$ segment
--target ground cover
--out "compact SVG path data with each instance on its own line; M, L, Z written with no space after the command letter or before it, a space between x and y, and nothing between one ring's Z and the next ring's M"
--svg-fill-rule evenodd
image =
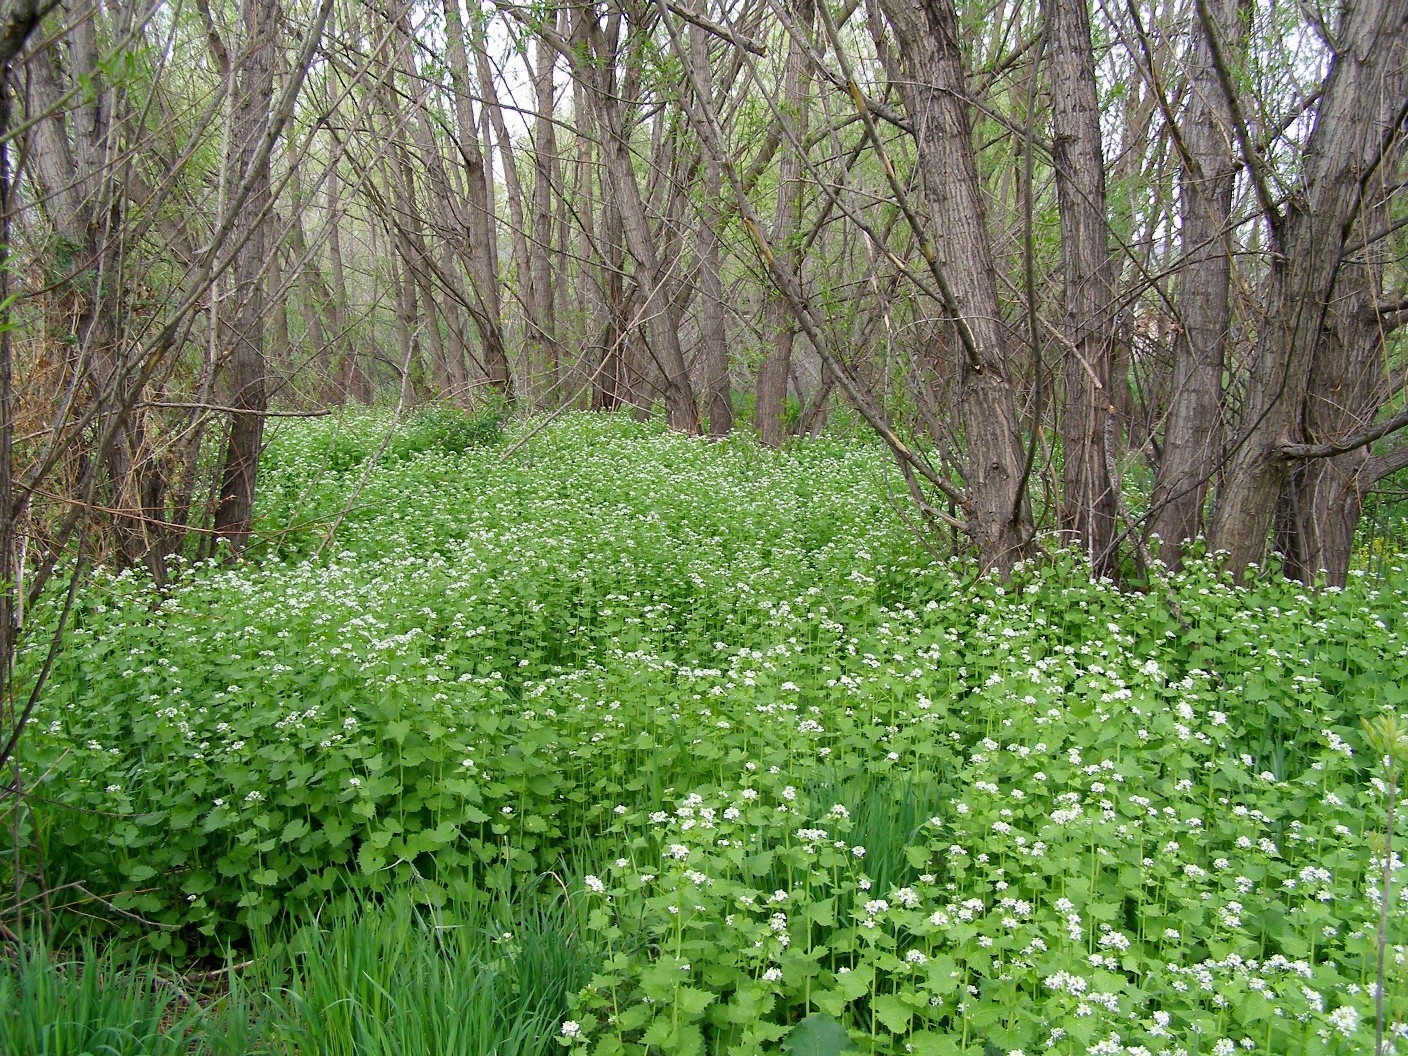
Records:
M1382 932L1387 776L1360 721L1395 715L1408 727L1408 575L1354 576L1348 590L1309 591L1269 575L1241 586L1195 561L1179 577L1134 592L1090 582L1072 557L1054 556L1016 571L1009 584L934 558L890 507L882 451L836 439L774 455L743 439L705 445L626 420L572 417L508 452L426 422L382 450L375 420L297 423L272 441L261 481L263 537L249 561L185 568L164 593L135 575L102 576L79 599L68 646L24 746L38 792L4 836L44 862L44 882L98 915L106 943L138 941L174 965L230 952L237 962L261 961L264 984L252 989L283 1010L250 1016L273 1027L248 1045L274 1051L340 1051L307 1027L325 1008L364 1009L345 1052L385 1021L426 1026L433 999L396 1005L393 980L436 977L434 964L499 965L504 987L552 996L524 1004L516 1042L437 1041L443 1052L1357 1053L1374 1050L1379 970L1390 1042L1408 1017L1408 873L1389 884ZM420 953L421 976L387 977L385 1005L351 974L317 982L307 966L348 959L308 956L368 921L349 949L376 950L386 928ZM574 951L556 968L517 971L526 925L558 913L556 946Z

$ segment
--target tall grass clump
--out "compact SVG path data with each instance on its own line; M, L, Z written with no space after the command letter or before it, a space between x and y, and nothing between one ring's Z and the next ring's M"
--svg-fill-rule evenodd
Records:
M557 1050L556 1038L570 998L590 977L590 959L564 899L528 903L505 924L470 915L451 925L399 896L385 904L345 901L294 933L280 950L287 962L286 975L279 979L270 1031L273 1045L301 1056L396 1056L407 1053L433 1053L445 1056L532 1056Z

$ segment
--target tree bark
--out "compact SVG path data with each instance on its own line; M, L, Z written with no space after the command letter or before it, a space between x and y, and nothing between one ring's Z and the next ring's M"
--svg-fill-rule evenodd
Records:
M1345 248L1363 202L1363 190L1400 133L1408 105L1408 6L1399 0L1370 0L1345 7L1336 34L1338 46L1325 81L1315 123L1305 148L1301 174L1281 216L1272 216L1272 262L1268 283L1266 316L1261 325L1244 406L1243 424L1218 499L1212 545L1228 552L1228 566L1236 574L1263 558L1277 503L1292 467L1281 445L1303 439L1300 415L1326 313L1332 302Z
M505 400L511 400L513 394L510 368L503 333L500 292L494 261L495 218L490 199L489 182L493 175L488 172L476 125L470 93L471 81L465 44L465 31L458 0L442 0L447 32L446 55L452 90L452 105L455 119L456 147L464 167L466 207L464 211L464 233L460 243L474 304L471 314L480 338L483 371L488 385Z
M649 317L650 347L664 374L667 419L671 429L693 435L700 431L699 412L679 337L680 322L673 294L673 269L662 264L632 161L621 97L602 78L607 76L600 68L616 62L615 50L604 47L605 39L598 25L589 22L586 28L597 61L595 66L577 51L568 50L575 74L587 80L593 97L594 124L601 136L605 177L628 251L636 264L639 288L645 302L640 306Z
M993 255L988 239L972 139L957 19L952 0L880 0L898 46L899 69L889 73L916 127L916 162L933 217L937 269L947 280L958 325L965 327L972 340L957 364L959 410L964 432L966 489L965 523L984 567L1004 572L1032 552L1034 534L1023 482L1026 464L1000 320ZM882 56L890 51L880 41Z
M267 403L266 365L264 343L266 257L270 249L271 188L268 156L259 151L272 106L276 38L279 16L275 0L242 0L241 18L246 41L245 58L236 74L230 167L233 183L249 182L249 192L232 234L237 247L233 266L234 312L226 321L224 338L233 411L221 473L220 496L212 529L238 554L244 549L250 532Z
M699 262L699 311L701 350L704 366L709 435L718 438L730 432L733 422L729 365L721 272L718 228L723 189L720 165L707 149L703 154L703 182L696 243ZM712 100L713 84L706 31L695 24L688 29L689 60L702 91ZM702 2L695 5L698 13L703 14Z
M1301 416L1301 433L1312 443L1344 437L1372 425L1392 395L1385 342L1387 331L1379 318L1386 247L1380 244L1341 266L1334 299L1326 315L1323 334L1315 354ZM1367 493L1393 463L1373 455L1369 444L1350 451L1294 464L1283 490L1277 510L1275 544L1288 577L1310 585L1321 575L1329 586L1345 586L1356 532ZM1372 227L1388 218L1388 201L1381 197L1366 214L1364 227Z
M1044 8L1052 99L1053 162L1060 220L1065 296L1064 332L1068 347L1064 374L1065 406L1061 422L1063 449L1061 523L1062 532L1083 549L1096 577L1110 576L1117 566L1115 547L1118 496L1108 468L1114 463L1106 441L1113 435L1112 368L1115 338L1113 267L1109 249L1103 155L1092 43L1086 0L1048 0Z
M1223 451L1222 389L1230 321L1229 292L1231 273L1231 215L1237 165L1232 149L1231 117L1216 76L1208 33L1200 25L1189 75L1189 99L1181 134L1186 153L1180 164L1181 229L1182 262L1178 274L1178 327L1174 340L1174 361L1161 458L1151 499L1147 530L1162 541L1161 557L1172 569L1180 566L1183 546L1203 529L1203 511L1208 489ZM1244 0L1208 0L1209 20L1230 55L1240 56L1245 42Z
M554 194L552 179L556 153L553 74L555 53L548 41L540 36L536 42L536 67L533 78L536 106L533 140L532 232L529 246L530 260L528 291L525 301L528 311L527 329L530 360L535 360L542 373L541 391L545 399L557 390L559 364L554 305L552 254L553 230L552 206Z
M796 33L790 35L784 75L782 118L779 129L782 145L778 168L774 245L788 257L788 266L800 279L803 260L798 236L802 203L802 157L808 125L807 104L809 65L802 41ZM756 378L755 422L763 445L779 448L786 436L785 415L787 389L797 325L785 297L775 289L769 295L765 311L765 329L770 343ZM801 31L810 33L814 15L809 0L793 0L796 18Z

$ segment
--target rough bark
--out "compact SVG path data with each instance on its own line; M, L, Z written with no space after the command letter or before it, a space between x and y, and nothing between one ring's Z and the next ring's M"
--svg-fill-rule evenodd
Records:
M1017 417L996 293L996 273L987 232L973 146L957 21L952 0L880 0L893 31L900 67L889 74L914 121L919 172L934 222L936 267L946 278L952 298L951 310L972 339L957 363L959 413L963 428L966 487L965 524L984 566L1004 571L1033 551L1031 513L1022 487L1026 460Z
M1381 244L1342 266L1333 302L1326 313L1323 336L1317 347L1301 415L1300 430L1309 443L1342 438L1372 425L1393 394L1385 345L1387 331L1376 310L1382 301L1384 248ZM1293 464L1277 507L1275 543L1287 577L1311 584L1322 575L1328 585L1345 586L1356 532L1368 490L1395 465L1393 458L1375 457L1367 444L1354 450ZM1387 202L1381 199L1367 216L1369 228L1388 217Z
M1208 34L1200 24L1189 73L1189 98L1180 135L1186 152L1180 164L1180 237L1182 260L1178 275L1178 329L1174 338L1174 359L1160 461L1150 505L1147 531L1162 541L1161 556L1172 568L1180 566L1183 546L1203 530L1203 511L1208 489L1223 450L1222 391L1230 317L1229 294L1231 264L1230 221L1237 168L1227 104L1218 84ZM1240 55L1246 38L1241 0L1208 0L1209 22L1220 35L1230 56Z
M1065 406L1061 421L1063 451L1060 523L1063 533L1084 551L1096 576L1110 576L1116 565L1115 541L1118 496L1109 468L1113 461L1106 445L1113 432L1112 367L1115 343L1114 282L1106 214L1105 170L1089 19L1086 0L1047 0L1044 10L1052 99L1053 162L1060 220L1065 304L1064 333L1068 346L1064 374Z
M96 408L94 433L99 439L113 534L123 562L144 562L158 580L165 572L156 553L157 523L163 519L165 481L147 439L145 418L128 412L139 396L131 363L127 362L118 319L126 290L120 288L119 241L116 230L127 195L112 160L118 155L119 95L108 82L99 40L104 31L119 36L129 30L132 11L120 4L111 8L112 24L99 26L99 15L86 7L66 11L68 24L57 43L37 50L29 59L27 113L37 116L26 153L43 212L52 227L53 249L44 262L56 287L43 303L45 313L56 313L51 332L73 334L68 367L90 405Z
M705 378L709 434L715 438L725 435L731 430L733 422L729 365L721 272L718 228L721 217L722 174L718 162L708 150L703 153L702 194L698 218L697 251L699 262L699 312L701 347ZM693 24L688 32L690 62L701 90L712 100L714 89L705 30ZM696 12L702 14L702 3L696 3Z
M249 190L232 235L236 248L233 266L233 311L225 321L223 342L227 358L231 413L230 428L221 471L220 495L212 530L238 554L244 548L250 532L265 417L268 403L264 339L266 258L272 248L270 234L271 187L268 154L260 151L272 104L276 36L280 18L275 0L242 0L241 18L246 47L236 78L231 127L232 154L228 164L233 183L248 183Z
M471 81L459 0L441 0L446 20L446 57L452 88L452 106L455 120L456 148L464 169L466 206L463 212L464 233L458 244L470 282L470 291L474 304L471 314L480 338L482 370L487 384L504 399L512 398L511 374L503 334L500 294L492 250L495 235L489 183L493 173L488 172L476 125L470 91Z
M779 160L773 244L788 257L788 267L800 277L803 263L799 237L802 202L802 157L800 153L808 130L807 96L810 79L809 65L803 41L795 33L790 35L785 70L779 135L783 144ZM767 300L764 324L769 343L756 377L755 421L761 441L768 447L780 447L786 435L785 409L791 361L797 326L787 301L779 291L773 290ZM797 22L804 32L810 31L813 16L809 0L795 0Z
M1344 7L1336 35L1338 46L1323 86L1320 103L1304 153L1301 175L1273 228L1272 261L1267 287L1267 310L1259 332L1245 404L1243 422L1218 499L1212 545L1228 552L1228 566L1236 573L1263 559L1278 500L1292 467L1281 446L1303 439L1300 415L1326 313L1333 299L1345 248L1363 204L1364 189L1401 130L1408 105L1408 5L1398 0L1370 0Z

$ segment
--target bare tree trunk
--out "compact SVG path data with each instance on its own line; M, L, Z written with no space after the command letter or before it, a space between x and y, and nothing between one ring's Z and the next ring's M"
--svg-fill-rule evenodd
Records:
M446 53L452 87L457 139L456 146L464 167L466 206L464 219L465 233L461 245L475 306L471 313L480 337L483 370L489 386L506 399L512 399L511 373L503 335L500 294L493 250L494 216L489 189L493 174L488 171L475 122L470 91L471 78L464 44L465 32L458 0L442 0L447 32Z
M706 385L709 434L714 437L726 436L733 424L729 364L720 262L718 226L720 222L720 206L723 187L719 163L710 151L703 151L703 183L697 237L697 252L699 260L699 318ZM706 31L695 24L689 27L689 60L702 91L713 96L713 81L708 52ZM697 13L703 14L703 3L696 3Z
M165 482L147 441L145 417L124 410L136 401L131 368L121 346L120 320L125 282L115 228L125 196L117 171L118 95L106 82L100 51L98 13L85 8L68 12L65 63L60 70L52 47L42 48L30 57L28 112L38 116L28 156L43 208L51 223L56 247L47 263L59 286L45 301L45 311L58 311L54 332L71 332L76 341L70 368L97 407L96 436L113 436L104 457L114 535L125 563L144 562L158 581L165 572L155 551L155 523L162 520ZM131 11L123 5L114 5L111 32L119 36L129 30Z
M1052 96L1053 161L1060 219L1065 286L1065 335L1069 345L1064 375L1066 404L1062 421L1063 454L1061 528L1086 553L1096 577L1109 576L1116 567L1115 540L1118 498L1110 473L1114 453L1106 448L1113 430L1111 392L1114 343L1113 273L1106 216L1104 164L1087 0L1047 0L1044 10Z
M1303 173L1282 214L1275 213L1268 190L1259 193L1273 230L1273 251L1265 318L1261 325L1243 413L1243 424L1219 495L1213 530L1213 546L1229 551L1228 563L1235 573L1262 559L1278 501L1292 466L1282 446L1303 439L1300 415L1323 326L1341 270L1344 247L1363 204L1363 191L1401 131L1408 105L1408 6L1397 0L1369 0L1364 5L1345 7L1336 38L1339 44L1330 66L1313 128L1305 148ZM1264 183L1254 165L1252 179Z
M267 400L264 334L266 256L270 249L271 186L267 155L258 151L272 108L276 34L280 19L275 0L242 0L241 16L246 40L245 58L237 72L232 122L233 155L230 166L234 182L248 181L250 189L235 228L236 253L233 266L234 311L225 324L225 341L233 411L221 474L220 497L212 529L238 553L242 551L250 533Z
M552 174L555 166L556 149L553 70L556 55L549 42L541 35L536 42L536 67L533 78L537 110L533 134L533 175L531 255L528 287L530 292L525 301L530 307L527 329L531 359L535 359L544 373L540 391L544 394L557 390L559 368L554 311L552 252L553 226L552 206L553 196Z
M601 137L605 176L627 247L637 267L638 285L645 302L640 307L650 318L651 349L665 376L665 402L670 429L696 435L700 430L698 409L679 337L679 320L673 290L673 269L661 261L632 162L621 99L610 82L609 70L597 68L616 61L616 54L598 25L588 23L587 36L597 61L594 65L575 49L567 54L577 76L586 79L593 97L594 123Z
M350 399L363 403L370 402L370 394L362 382L348 316L349 300L341 243L343 208L336 164L328 172L326 197L329 214L329 227L327 243L331 284L328 311L332 334L333 349L329 356L333 372L328 379L338 404L344 404Z
M1230 318L1229 295L1231 261L1230 220L1237 166L1232 150L1232 121L1215 72L1209 36L1200 26L1189 76L1189 101L1181 134L1186 153L1180 168L1182 266L1179 271L1178 328L1174 343L1174 363L1161 458L1150 505L1149 532L1162 540L1162 557L1172 568L1180 566L1183 546L1203 528L1203 506L1223 445L1222 390ZM1231 55L1241 55L1245 37L1242 0L1209 0L1210 19Z
M519 297L525 318L525 334L530 334L537 315L531 287L531 258L525 224L523 194L511 138L505 121L482 32L476 29L473 34L475 57L483 100L483 107L497 139L503 171ZM486 165L486 180L493 180L492 167ZM506 359L504 377L508 378ZM529 364L529 377L533 367Z
M1387 368L1391 360L1385 345L1389 331L1380 316L1387 247L1381 242L1342 265L1313 365L1302 412L1301 431L1310 443L1341 438L1371 426L1393 395L1395 383ZM1286 576L1310 584L1322 573L1330 586L1346 585L1354 539L1367 492L1383 475L1400 465L1393 452L1375 457L1366 445L1349 451L1295 464L1282 491L1276 518L1276 544ZM1389 201L1380 193L1373 207L1366 210L1360 230L1377 228L1390 220Z
M1032 521L1024 487L1026 457L1020 433L1000 320L993 256L987 233L966 102L967 85L953 0L880 0L898 46L901 69L890 74L915 124L918 168L934 219L936 268L945 277L953 303L945 306L970 337L957 365L959 410L965 438L966 525L984 566L1004 571L1031 552L1033 541Z
M789 35L789 48L785 67L783 119L779 130L783 144L779 161L774 244L789 257L788 267L801 278L802 256L798 237L802 199L802 158L800 154L807 132L807 95L809 84L809 66L802 41L796 33ZM797 325L785 297L774 289L767 300L765 328L771 342L756 378L755 419L761 441L768 447L780 447L784 439L786 395ZM814 15L809 0L794 0L800 31L810 33Z

